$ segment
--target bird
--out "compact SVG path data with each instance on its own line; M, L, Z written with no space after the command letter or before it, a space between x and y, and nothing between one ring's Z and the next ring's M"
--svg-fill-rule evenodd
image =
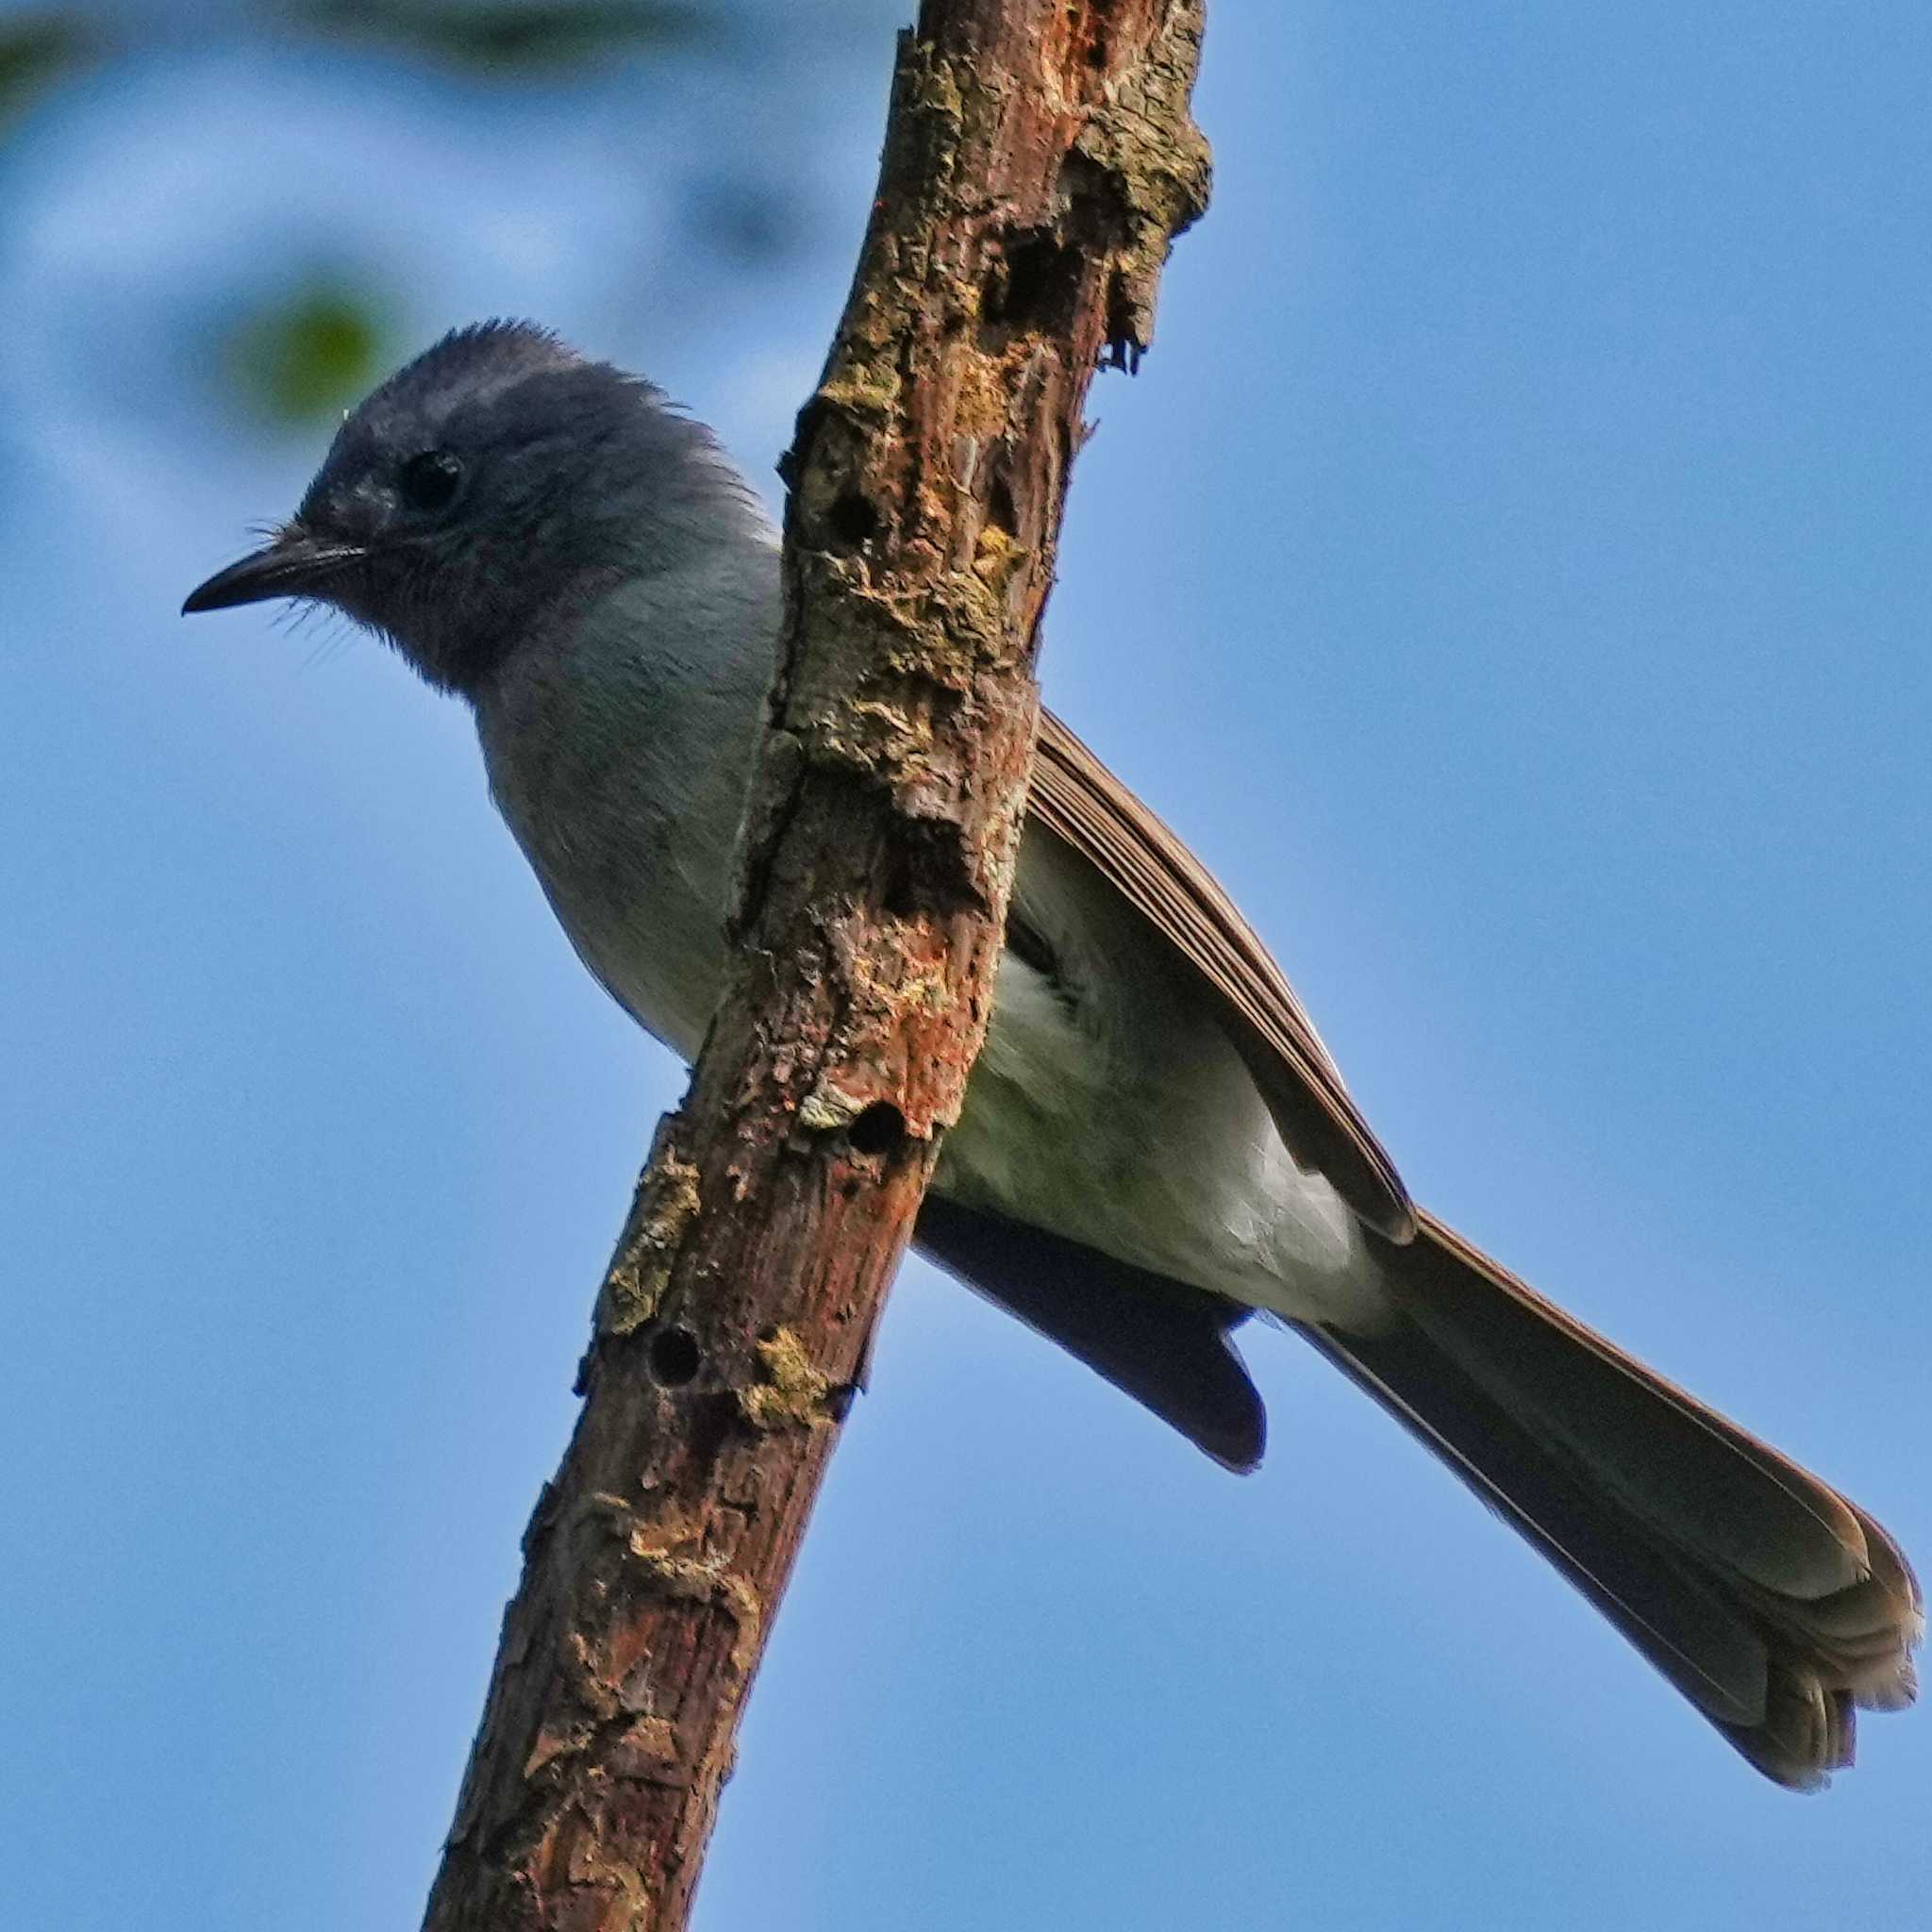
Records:
M958 1121L947 1132L913 1238L941 1267L1052 1340L1232 1471L1260 1461L1266 1416L1232 1336L1257 1310L1301 1335L1548 1559L1752 1766L1781 1786L1814 1790L1854 1759L1856 1709L1898 1710L1913 1701L1924 1598L1898 1544L1866 1509L1544 1298L1412 1200L1278 966L1234 905L1174 835L1052 713L1043 713L991 1014ZM473 710L491 795L583 963L634 1019L688 1061L695 1057L725 977L735 845L783 619L779 537L757 492L710 431L650 383L526 322L499 319L454 330L396 372L345 417L292 518L187 596L187 614L282 598L331 607L388 641L423 678Z

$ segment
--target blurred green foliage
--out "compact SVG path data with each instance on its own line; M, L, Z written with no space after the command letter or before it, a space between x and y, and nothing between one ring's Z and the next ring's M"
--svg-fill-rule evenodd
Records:
M8 132L22 114L52 83L95 57L100 50L99 40L88 22L47 12L0 21L0 135Z
M752 64L771 55L770 40L743 30L742 9L712 0L262 0L204 12L197 0L162 0L148 11L73 0L0 18L0 144L62 81L189 40L288 39L374 47L403 60L499 84L577 79L625 56L719 54ZM280 428L305 427L353 403L386 367L393 346L384 296L344 274L321 274L298 283L228 330L222 361L241 405L259 423ZM797 218L773 183L719 178L690 184L686 218L721 255L742 265L768 258L784 248ZM796 8L827 31L850 18L849 0L769 0L774 14Z
M719 18L673 0L308 0L293 10L295 18L336 34L374 40L468 69L506 77L578 67L614 52L646 47L685 46L721 36Z
M344 280L315 278L268 308L248 317L229 339L227 361L236 388L253 413L282 426L305 426L353 405L388 364L389 336L367 292Z
M695 0L261 0L251 11L223 12L204 24L192 8L171 9L149 22L148 36L176 42L186 33L272 35L291 30L335 40L371 42L466 72L504 79L565 74L623 52L722 46L734 37L727 12ZM140 52L144 37L137 17L76 6L45 8L0 20L0 137L55 82L109 54Z

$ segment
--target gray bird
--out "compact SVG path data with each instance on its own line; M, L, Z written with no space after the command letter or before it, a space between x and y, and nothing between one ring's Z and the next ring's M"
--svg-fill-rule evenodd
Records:
M1233 1470L1259 1460L1265 1417L1229 1333L1257 1308L1282 1318L1407 1428L1559 1569L1749 1761L1782 1785L1812 1788L1853 1759L1854 1707L1893 1710L1911 1702L1923 1601L1909 1566L1882 1526L1855 1504L1547 1302L1412 1203L1283 976L1245 922L1187 850L1060 724L1045 720L990 1031L918 1225L918 1243L951 1272L1053 1339ZM658 389L524 324L493 323L455 332L391 378L346 419L295 516L269 543L192 591L191 613L282 596L327 603L386 638L425 679L472 706L492 795L584 963L641 1024L690 1060L721 991L733 849L782 611L778 540L752 490L703 426L673 411Z

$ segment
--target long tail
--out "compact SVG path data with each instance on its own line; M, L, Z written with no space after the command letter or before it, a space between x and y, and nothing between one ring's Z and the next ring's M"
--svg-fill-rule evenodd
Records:
M1642 1654L1763 1774L1788 1787L1813 1789L1854 1758L1854 1707L1892 1710L1912 1702L1917 1686L1909 1655L1924 1627L1920 1588L1900 1551L1876 1521L1827 1486L1548 1303L1430 1216L1411 1245L1380 1249L1402 1316L1392 1329L1368 1338L1302 1324L1307 1338L1395 1416L1576 1584Z

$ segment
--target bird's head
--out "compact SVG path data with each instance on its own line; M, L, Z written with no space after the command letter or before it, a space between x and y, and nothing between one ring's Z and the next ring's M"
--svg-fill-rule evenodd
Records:
M627 575L669 567L757 510L706 429L668 408L661 391L608 364L583 358L548 332L526 323L492 322L455 331L391 377L347 416L294 515L263 547L200 584L182 606L192 613L279 597L327 603L387 637L432 685L473 696L501 659L554 610L588 601Z

